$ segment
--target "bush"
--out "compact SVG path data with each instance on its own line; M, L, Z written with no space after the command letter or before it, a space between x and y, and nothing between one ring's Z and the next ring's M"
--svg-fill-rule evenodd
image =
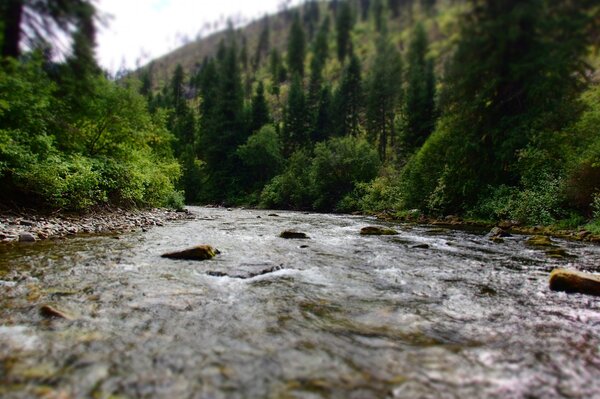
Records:
M262 190L260 203L262 207L271 208L310 209L313 202L313 196L311 190L311 180L309 171L312 160L309 153L304 150L299 150L292 155L283 173L273 178Z
M339 204L342 199L354 190L357 184L368 182L376 177L380 164L377 152L366 140L353 137L332 138L326 142L316 144L315 153L311 166L311 179L314 196L313 207L318 210L340 210L340 208L347 208L347 204Z

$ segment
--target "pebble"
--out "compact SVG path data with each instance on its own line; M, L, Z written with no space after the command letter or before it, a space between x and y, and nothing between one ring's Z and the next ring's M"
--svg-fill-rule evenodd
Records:
M129 232L141 228L145 231L149 228L155 226L162 226L169 221L188 219L194 219L195 215L190 212L178 212L164 209L138 210L129 211L118 209L89 215L73 216L62 215L41 217L30 214L0 214L0 244L5 244L19 242L34 242L39 240L56 239L74 236L83 233L88 234L92 233Z

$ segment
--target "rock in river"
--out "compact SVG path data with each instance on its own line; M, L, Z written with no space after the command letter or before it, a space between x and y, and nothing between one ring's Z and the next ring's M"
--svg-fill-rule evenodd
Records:
M382 227L374 226L369 226L361 229L360 234L363 235L396 235L399 233L398 232L392 229Z
M286 239L309 239L309 237L305 234L306 233L289 230L287 230L280 233L279 237Z
M553 242L549 237L540 235L536 235L529 238L525 243L526 245L536 247L552 247L554 246Z
M74 320L73 316L70 315L61 310L58 309L50 305L46 304L47 305L43 305L40 309L40 313L43 317L50 318L56 318L68 320Z
M562 291L570 293L579 293L591 295L600 296L600 276L593 274L570 270L562 269L554 269L550 276L550 289L556 291Z
M175 259L186 260L198 260L198 261L211 259L221 252L209 245L200 245L185 250L168 253L162 255L163 258Z

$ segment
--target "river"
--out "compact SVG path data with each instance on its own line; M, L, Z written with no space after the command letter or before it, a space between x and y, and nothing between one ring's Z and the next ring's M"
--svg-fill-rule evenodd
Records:
M600 245L554 240L573 257L555 259L524 243L526 236L515 236L493 244L484 233L380 222L369 217L268 211L191 208L198 218L121 236L96 236L0 247L0 397L17 398L395 398L600 398L600 298L549 291L548 275L555 266L600 272ZM222 251L214 260L200 262L163 259L160 254L205 243ZM361 236L358 231L369 224L397 228L397 236ZM42 305L50 305L71 316L73 320L49 319L39 313ZM310 240L286 240L277 236L286 228L306 232Z

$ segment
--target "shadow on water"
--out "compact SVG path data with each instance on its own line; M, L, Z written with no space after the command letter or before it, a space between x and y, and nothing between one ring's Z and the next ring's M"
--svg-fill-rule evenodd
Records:
M361 237L360 228L378 222L365 217L278 212L278 217L262 211L192 208L199 218L120 237L101 236L0 247L0 396L10 398L48 397L237 398L376 398L435 397L462 398L594 397L600 394L600 299L552 292L547 289L548 272L558 266L597 271L600 255L599 246L556 241L571 257L551 257L543 251L527 248L521 236L493 244L480 232L387 224L400 232L396 237ZM207 243L222 251L216 259L207 262L171 261L160 257L161 253ZM310 240L285 240L278 237L283 229L307 232ZM63 313L69 319L49 318L39 313L43 305Z

